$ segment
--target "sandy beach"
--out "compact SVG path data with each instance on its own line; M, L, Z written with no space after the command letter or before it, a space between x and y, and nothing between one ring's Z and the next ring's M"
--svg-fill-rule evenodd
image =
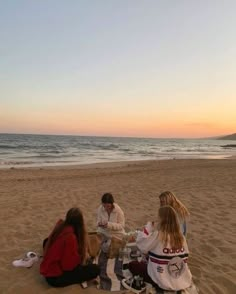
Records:
M179 160L126 162L50 168L24 168L4 169L0 170L0 221L1 225L0 286L0 293L82 293L87 294L110 293L102 290L98 290L92 285L88 288L83 290L79 285L75 285L61 289L50 288L39 273L39 262L29 269L12 267L12 261L23 256L27 251L34 251L42 255L41 243L43 239L48 235L58 218L63 218L67 210L73 206L78 206L83 210L87 224L88 230L95 230L96 210L100 202L101 195L106 192L111 192L126 214L126 231L133 230L143 225L149 220L156 220L159 205L158 196L162 191L169 190L175 193L186 205L189 209L191 214L187 239L190 251L189 265L196 285L202 294L232 294L236 292L236 254L235 250L236 238L236 202L235 198L236 184L236 158L217 160Z

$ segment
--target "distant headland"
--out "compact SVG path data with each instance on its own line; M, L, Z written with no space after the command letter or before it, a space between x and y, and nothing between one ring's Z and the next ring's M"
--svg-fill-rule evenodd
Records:
M234 133L229 135L218 137L217 138L217 139L222 140L236 140L236 133Z
M236 140L236 133L233 134L220 137L219 137L216 139L223 140ZM223 145L220 147L227 148L236 148L236 144L229 144L225 145Z

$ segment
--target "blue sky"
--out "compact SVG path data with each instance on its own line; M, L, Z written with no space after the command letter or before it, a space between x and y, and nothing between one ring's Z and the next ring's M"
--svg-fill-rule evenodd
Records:
M89 135L113 135L159 137L193 137L213 135L236 132L236 99L235 95L236 61L236 40L235 36L236 18L236 1L205 0L151 1L128 0L106 1L20 1L0 1L0 101L1 105L0 118L0 132L76 134Z

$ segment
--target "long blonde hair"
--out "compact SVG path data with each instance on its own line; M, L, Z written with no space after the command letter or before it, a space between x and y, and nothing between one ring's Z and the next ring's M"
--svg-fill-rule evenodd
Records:
M174 208L179 217L181 221L185 221L186 219L190 214L188 210L185 206L173 193L169 191L165 191L159 195L160 202L164 201L164 205L168 205ZM161 205L162 207L162 204Z
M172 249L181 249L183 246L184 238L181 232L177 214L175 210L170 206L161 206L159 210L159 222L160 220L159 227L159 232L158 236L159 240L164 244L165 247L169 243Z

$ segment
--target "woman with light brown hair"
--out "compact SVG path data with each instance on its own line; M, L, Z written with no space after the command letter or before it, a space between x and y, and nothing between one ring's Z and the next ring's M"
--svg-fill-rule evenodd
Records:
M166 192L162 192L159 196L160 202L160 206L163 206L168 205L174 208L178 216L178 220L179 220L182 232L186 237L187 231L187 226L186 221L190 214L188 210L184 204L171 192L169 191L164 191Z
M73 284L82 283L89 280L95 279L100 273L99 267L95 264L87 264L88 252L88 238L83 216L82 211L78 208L74 207L67 212L65 220L59 220L49 237L44 242L44 253L43 260L40 266L40 272L45 278L49 285L56 287L64 287Z
M139 275L147 282L153 285L158 291L162 290L179 291L190 287L192 283L192 276L187 264L188 256L188 248L186 240L181 231L177 214L171 206L164 206L159 208L158 219L159 217L158 229L150 233L146 230L138 232L136 243L141 252L148 255L148 259L147 264L143 263L132 262L128 265L130 270L133 275ZM132 289L139 290L133 281L130 279L128 280L123 280L122 283L127 289Z

